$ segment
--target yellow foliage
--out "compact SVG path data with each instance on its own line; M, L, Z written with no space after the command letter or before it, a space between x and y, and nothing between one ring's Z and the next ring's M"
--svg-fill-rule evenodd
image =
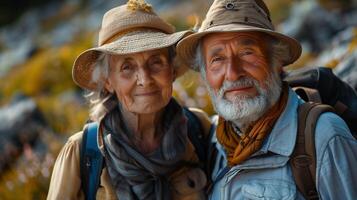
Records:
M13 168L8 170L6 173L2 174L2 179L7 181L0 181L0 199L7 200L31 200L36 199L40 200L42 199L46 199L46 195L48 190L48 186L49 180L46 178L36 173L31 176L26 175L25 171L26 167L30 168L30 166L19 166L16 170Z
M67 135L71 135L78 131L82 130L84 124L88 118L88 106L71 101L65 102L61 100L59 96L51 96L49 97L45 96L40 97L36 97L36 101L40 109L43 113L46 119L50 126L55 132L59 133L63 133Z
M283 68L286 70L293 70L298 69L304 67L310 62L315 59L316 59L316 55L315 54L307 53L303 53L299 59L294 63L290 65L289 65L286 67Z
M327 63L325 65L326 67L331 68L335 68L339 63L340 62L339 59L333 59L331 60Z
M91 45L92 37L87 37L73 44L68 44L55 49L44 49L36 54L25 63L20 66L14 68L0 83L0 90L4 96L11 97L15 92L20 91L28 95L33 96L44 94L56 94L75 87L75 85L72 80L71 75L72 65L74 60L80 52L90 47Z
M265 0L264 2L266 3L270 11L271 17L274 24L278 24L288 17L291 5L294 1L292 0L277 0L271 1Z
M195 103L195 107L197 107L205 111L208 115L212 115L215 113L208 93L205 89L205 86L203 82L200 77L200 74L189 70L186 74L178 79L176 83L181 85L180 91L174 91L174 92L173 96L177 99L178 99L181 104L181 105L188 106L187 104L190 103L190 100L194 102ZM178 93L183 92L187 95L186 99L181 98L180 94ZM198 94L198 88L203 89L204 89L203 95L201 90ZM201 105L201 100L207 102L203 105Z
M350 53L354 53L352 52L356 51L357 47L357 30L356 26L353 30L353 38L350 44L349 43L348 52Z

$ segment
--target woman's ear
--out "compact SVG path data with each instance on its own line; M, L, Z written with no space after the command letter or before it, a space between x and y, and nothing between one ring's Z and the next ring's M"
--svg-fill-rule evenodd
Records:
M111 82L109 78L107 80L106 78L105 85L104 86L106 90L110 93L114 93L114 89Z

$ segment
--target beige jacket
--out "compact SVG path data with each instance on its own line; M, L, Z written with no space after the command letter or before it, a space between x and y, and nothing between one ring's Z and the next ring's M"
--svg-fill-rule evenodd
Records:
M84 199L84 194L81 188L80 169L80 145L82 138L82 131L70 137L60 152L55 163L53 170L48 194L47 199L50 200L55 200ZM171 183L173 184L174 190L173 200L196 200L205 199L204 186L205 188L207 182L205 175L201 169L181 169L170 176ZM113 188L106 168L104 168L101 175L100 187L97 192L96 199L107 200L117 199L115 192ZM199 117L204 129L204 133L208 136L210 125L210 120L204 112L198 109L190 109ZM197 155L194 152L194 148L192 144L190 144L186 154L185 160L192 161L198 161ZM190 179L195 182L194 187L188 185ZM103 144L99 144L100 148Z

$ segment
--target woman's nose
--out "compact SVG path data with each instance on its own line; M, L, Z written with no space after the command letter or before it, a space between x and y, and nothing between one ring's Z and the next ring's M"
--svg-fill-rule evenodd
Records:
M153 83L153 78L151 76L150 72L148 70L144 69L140 69L136 74L137 78L137 85L143 86L147 86Z

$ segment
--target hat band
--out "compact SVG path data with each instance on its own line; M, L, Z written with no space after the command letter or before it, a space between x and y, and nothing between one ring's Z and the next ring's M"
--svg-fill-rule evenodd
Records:
M163 32L162 30L153 28L141 27L136 27L128 29L118 32L112 36L111 37L100 44L100 46L103 45L107 44L112 42L129 33L138 31L155 32Z
M202 32L206 30L208 31L213 28L221 26L230 25L234 24L239 25L255 27L263 29L275 30L270 27L267 27L264 25L252 22L247 23L245 22L230 22L228 23L220 23L214 24L214 26L207 27L207 28L200 31L198 32Z

